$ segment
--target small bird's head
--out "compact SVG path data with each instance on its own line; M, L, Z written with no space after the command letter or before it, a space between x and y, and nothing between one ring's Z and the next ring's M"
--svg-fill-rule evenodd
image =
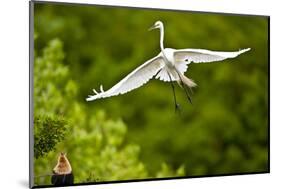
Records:
M69 174L73 171L72 170L71 166L66 156L66 153L62 152L61 152L58 157L58 159L57 164L53 170L54 173L59 174Z
M153 26L150 27L149 30L150 31L154 29L160 28L158 29L163 28L163 23L160 21L156 21Z
M66 153L62 152L61 152L58 158L59 163L60 162L64 162L66 158Z

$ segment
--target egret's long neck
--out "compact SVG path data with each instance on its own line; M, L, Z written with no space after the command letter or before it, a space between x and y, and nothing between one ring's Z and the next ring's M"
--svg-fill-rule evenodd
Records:
M160 47L162 52L164 52L164 43L163 45L164 41L164 27L165 26L161 25L160 30Z
M164 41L164 27L162 24L160 27L160 45L161 51L163 55L164 60L167 62L168 62L168 60L164 50L164 43L163 45Z

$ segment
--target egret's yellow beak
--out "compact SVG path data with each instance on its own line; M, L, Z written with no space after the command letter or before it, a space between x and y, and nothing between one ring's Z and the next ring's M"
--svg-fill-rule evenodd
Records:
M147 30L150 31L154 29L156 29L156 26L154 25L152 26Z

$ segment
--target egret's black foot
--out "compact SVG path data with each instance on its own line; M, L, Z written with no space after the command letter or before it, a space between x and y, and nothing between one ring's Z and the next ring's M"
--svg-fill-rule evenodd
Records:
M188 96L188 101L192 104L193 104L192 101L191 97Z
M175 112L180 111L180 106L177 102L175 105Z

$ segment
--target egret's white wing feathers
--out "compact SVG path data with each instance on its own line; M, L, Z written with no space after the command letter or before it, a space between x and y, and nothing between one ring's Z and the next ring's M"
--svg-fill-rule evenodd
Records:
M100 88L101 92L97 94L97 91L93 89L95 95L89 95L89 97L85 100L89 101L96 100L96 99L108 97L126 93L143 85L149 81L157 72L165 66L164 59L159 55L147 61L143 64L137 68L119 82L107 91L103 91L102 84Z
M213 51L202 49L187 49L175 50L174 53L175 61L179 63L181 63L185 61L188 64L193 63L191 62L198 63L203 63L210 62L219 61L230 58L234 58L241 54L250 50L250 48L248 48L246 49L241 50L234 52L225 52Z

